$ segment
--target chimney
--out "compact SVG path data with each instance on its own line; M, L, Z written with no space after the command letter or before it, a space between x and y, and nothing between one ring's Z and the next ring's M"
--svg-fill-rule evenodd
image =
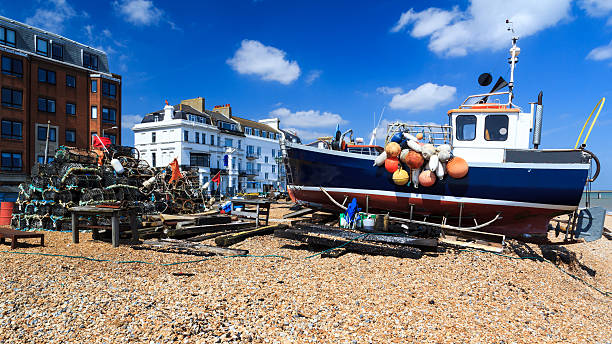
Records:
M229 119L231 117L232 113L231 107L230 104L227 104L223 105L215 105L213 111L217 112L223 115Z
M265 119L259 120L259 122L267 125L277 130L280 130L279 126L280 124L280 120L277 118L271 118L269 119Z
M166 101L166 105L164 108L164 121L169 121L173 119L174 108L171 104L170 106L167 100Z
M187 105L191 107L200 112L204 113L205 107L205 98L201 97L197 97L197 98L183 100L182 99L181 104Z

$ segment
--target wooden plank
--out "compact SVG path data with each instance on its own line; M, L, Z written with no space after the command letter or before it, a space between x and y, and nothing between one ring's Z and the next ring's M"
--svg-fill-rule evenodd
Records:
M162 239L160 240L146 240L141 245L133 246L134 249L152 249L158 251L172 253L181 253L197 255L207 255L230 256L234 256L247 255L249 251L248 250L223 248L209 245L200 244L182 240L168 239Z
M208 233L224 231L234 229L242 229L248 227L253 226L252 222L237 221L224 224L201 225L187 226L180 229L166 228L163 232L169 237L184 238L201 234Z
M243 211L232 210L232 214L235 215L250 218L257 218L257 212Z
M276 230L273 235L280 237L299 241L318 246L333 248L345 248L347 251L374 255L393 256L397 257L419 259L423 254L421 250L417 248L406 246L396 246L384 245L371 242L345 240L344 238L320 234L310 233L294 229L287 229L285 230Z
M286 228L286 225L278 224L266 226L226 235L217 237L215 240L215 242L218 246L225 247L232 245L253 236L260 235L268 234L274 232L274 230L279 229Z

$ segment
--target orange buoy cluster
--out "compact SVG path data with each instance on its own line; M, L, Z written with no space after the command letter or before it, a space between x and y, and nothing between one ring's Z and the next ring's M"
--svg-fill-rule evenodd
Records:
M393 182L398 185L406 185L412 183L415 188L419 186L430 187L434 185L437 180L442 180L447 173L451 178L459 179L465 177L469 169L467 162L463 158L452 155L451 145L445 144L436 146L419 141L423 138L423 134L419 133L415 136L408 133L396 133L391 140L385 147L385 151L376 158L374 164L377 166L383 166L392 176ZM399 137L401 144L397 142Z

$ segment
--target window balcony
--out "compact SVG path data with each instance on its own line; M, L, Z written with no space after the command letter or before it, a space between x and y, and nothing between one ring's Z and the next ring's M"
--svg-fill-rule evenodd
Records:
M259 155L254 152L247 152L246 154L246 158L249 160L254 160L259 158Z

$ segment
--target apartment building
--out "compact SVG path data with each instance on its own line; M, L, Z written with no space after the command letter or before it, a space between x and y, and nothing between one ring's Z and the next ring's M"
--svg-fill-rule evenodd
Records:
M1 123L0 140L0 192L17 193L16 185L24 181L34 163L44 161L46 153L51 160L60 144L85 148L90 146L92 134L105 135L119 145L121 140L121 77L110 72L107 55L102 51L47 31L0 16L0 45L1 67L0 79L1 93L0 119Z
M211 185L212 191L232 194L238 192L263 192L273 189L282 189L286 187L283 170L280 163L280 150L279 141L284 132L278 128L279 123L278 119L264 120L257 122L233 115L229 104L214 107L212 111L206 110L204 97L185 100L176 105L166 105L163 110L155 111L146 115L141 122L133 127L136 148L140 151L141 157L151 165L157 167L167 166L175 157L181 166L197 168L202 182L207 182L220 171L222 183L218 189ZM298 139L292 135L294 141Z

